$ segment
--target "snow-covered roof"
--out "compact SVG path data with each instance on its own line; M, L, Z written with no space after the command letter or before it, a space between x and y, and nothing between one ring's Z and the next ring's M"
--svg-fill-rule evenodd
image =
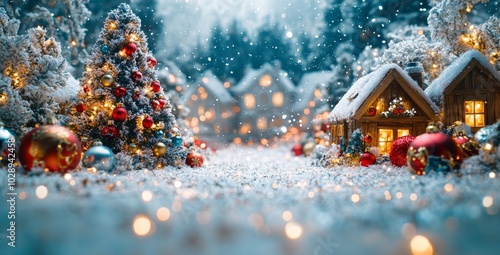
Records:
M459 76L470 63L474 60L478 61L480 65L490 72L499 82L500 80L500 73L496 71L494 66L490 64L488 60L477 50L469 50L463 54L457 59L441 73L441 75L432 82L424 92L431 98L440 97L444 92L449 85L453 83L455 79Z
M249 70L243 79L239 82L237 86L234 86L231 90L236 94L242 94L250 91L253 86L258 86L258 84L260 77L267 74L272 76L274 82L278 82L282 86L288 91L294 91L295 87L284 71L280 70L276 67L266 62L260 69L255 69Z
M234 99L229 92L224 86L222 82L209 70L207 70L202 74L200 78L197 82L196 84L197 84L204 87L209 91L222 103L230 103L234 102ZM196 93L196 88L198 87L194 87L193 93Z
M345 119L347 119L355 116L357 112L365 101L372 95L374 91L388 75L393 70L397 72L406 82L410 87L418 95L428 104L435 113L439 111L438 107L433 103L413 79L403 70L397 64L387 64L382 66L377 70L362 77L354 83L331 112L329 116L330 121ZM400 85L405 86L405 83Z
M296 104L294 104L294 109L304 109L308 103L316 88L320 88L325 89L328 87L328 83L332 80L335 75L334 71L319 71L305 74L302 78L296 90L297 96Z
M185 75L176 64L171 61L167 61L163 63L164 67L160 69L157 73L157 78L166 81L172 84L185 84L186 80L186 76ZM169 77L171 73L174 77ZM172 78L176 79L172 81Z

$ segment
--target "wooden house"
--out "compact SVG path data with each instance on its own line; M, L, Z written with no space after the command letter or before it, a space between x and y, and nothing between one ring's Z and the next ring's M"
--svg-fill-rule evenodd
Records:
M238 128L238 134L246 140L271 138L282 132L286 131L290 125L289 121L292 113L291 105L295 91L295 87L285 72L281 70L279 64L274 65L268 64L264 64L260 69L247 71L245 77L235 86L231 89L241 110L238 116L240 125Z
M321 121L326 120L330 111L328 104L327 95L328 87L332 84L335 73L331 71L320 71L306 74L303 76L296 90L295 102L292 107L296 117L299 121L299 126L302 131L308 131L312 126L313 120Z
M190 110L187 120L194 133L201 136L205 139L211 140L211 138L225 139L229 140L232 139L231 135L234 129L236 116L239 111L235 101L223 84L211 71L205 71L202 75L189 89L186 94L187 98L186 104Z
M393 141L403 135L418 135L424 133L429 122L435 120L440 109L430 100L418 84L408 74L395 64L389 64L381 67L377 70L359 79L347 92L331 112L329 118L331 125L331 142L338 144L342 136L346 143L350 135L356 128L361 128L363 134L372 136L371 146L378 146L382 154L388 153Z
M460 121L471 127L472 131L475 132L486 125L494 124L500 117L500 74L489 61L476 50L470 50L462 55L443 71L441 75L433 81L425 91L428 96L441 108L440 119L446 126L452 125L455 121Z

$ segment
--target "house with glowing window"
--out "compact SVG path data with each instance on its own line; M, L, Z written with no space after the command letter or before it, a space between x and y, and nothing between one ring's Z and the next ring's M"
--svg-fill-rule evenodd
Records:
M265 64L260 69L247 71L245 77L235 86L230 88L241 110L238 116L238 120L239 126L237 131L240 137L246 140L258 139L256 140L267 139L278 135L277 134L286 132L291 125L291 118L292 112L291 105L294 97L295 87L285 72L283 72L278 64L273 65L269 64Z
M500 118L500 74L488 60L479 52L475 50L470 50L462 55L441 73L441 75L432 82L425 91L428 96L441 108L440 119L446 126L452 125L455 121L461 121L470 126L473 132L475 132L482 127L493 124Z
M186 93L186 105L191 111L186 119L195 135L199 135L204 139L208 140L232 139L231 135L233 132L236 123L235 118L239 112L239 108L236 102L222 82L210 71L206 71L201 76L194 84L192 84Z
M319 71L305 74L302 78L296 90L296 94L295 101L292 107L295 114L294 116L298 119L300 129L306 132L311 129L313 120L318 121L326 120L330 112L328 105L327 94L328 89L333 81L335 73L331 71Z
M418 135L424 133L429 122L435 120L439 112L439 108L432 102L419 85L408 73L395 64L388 64L356 81L330 113L329 118L331 126L331 142L339 144L341 136L346 144L350 135L356 128L361 128L363 134L373 137L371 146L378 146L382 154L388 154L393 141L400 137L406 135Z

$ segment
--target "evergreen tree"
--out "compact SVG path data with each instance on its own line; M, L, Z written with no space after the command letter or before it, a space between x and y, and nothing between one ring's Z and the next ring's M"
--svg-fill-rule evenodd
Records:
M346 149L346 153L350 153L352 157L360 156L363 152L363 136L361 130L362 129L357 128L359 129L354 130L348 142L347 148Z
M81 83L82 89L71 115L77 127L77 132L81 138L100 139L104 144L116 152L128 152L143 158L137 166L152 168L167 165L179 165L183 163L187 153L186 149L179 140L180 136L178 126L174 116L171 112L171 106L169 100L165 97L162 87L156 79L156 61L148 50L145 34L141 31L141 20L135 15L127 4L120 4L117 8L109 13L99 39L93 49L93 53L87 64Z
M86 60L87 54L85 47L84 39L86 32L83 26L91 14L86 7L88 0L46 0L36 1L14 0L5 1L5 6L8 15L12 18L18 18L21 22L20 31L26 31L30 28L41 26L45 28L49 37L54 37L61 45L63 55L71 65L78 66Z
M300 59L293 53L292 47L289 42L285 38L285 32L279 23L272 23L268 21L257 31L257 36L253 42L251 53L251 63L254 68L259 68L266 63L270 63L276 60L280 62L282 69L287 71L290 77L297 84L302 72L302 67L298 60Z
M0 94L1 101L0 105L1 111L5 113L0 115L6 126L21 134L25 132L27 128L46 123L47 117L55 117L60 107L53 99L54 91L65 88L69 74L66 70L66 62L61 53L61 46L52 38L46 39L46 31L40 27L29 29L27 35L18 35L19 21L9 18L4 9L0 8L0 69L3 70L1 76L7 76L2 78ZM16 120L12 114L19 114ZM19 110L14 110L18 106Z

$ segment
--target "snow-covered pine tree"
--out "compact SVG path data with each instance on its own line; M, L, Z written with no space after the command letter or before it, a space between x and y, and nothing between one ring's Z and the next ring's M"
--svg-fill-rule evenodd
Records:
M0 106L4 112L10 111L5 115L1 115L6 127L16 131L20 135L25 134L27 128L40 124L46 123L46 118L55 116L59 109L58 105L53 99L54 92L65 87L69 74L66 70L66 62L61 53L61 46L52 38L46 39L46 31L40 27L29 29L27 35L17 35L19 22L9 18L4 9L0 9L0 22L2 29L0 29L0 69L4 71L0 75L8 77L2 79L2 89L1 94L5 95L4 102ZM18 119L11 116L13 114L18 114ZM9 89L5 86L9 82Z
M445 45L449 45L449 51L453 54L457 56L471 49L475 49L481 52L485 57L489 58L490 62L495 65L497 70L500 70L500 26L498 25L500 21L498 17L492 16L484 23L475 25L469 22L467 15L473 12L474 6L481 3L488 3L490 0L443 0L434 6L430 11L428 19L428 23L431 30L431 38L435 41L442 41Z
M78 99L70 113L77 128L78 136L91 140L98 139L115 152L129 153L142 159L135 166L153 168L168 165L180 165L184 162L187 152L182 143L177 123L171 111L170 101L165 97L162 87L156 79L155 60L149 51L145 35L141 29L141 21L132 11L128 5L121 3L116 10L109 12L102 31L92 51L92 55L87 64L81 80L82 89L79 94Z
M359 129L354 130L348 142L347 148L346 149L346 153L350 154L352 158L353 157L360 156L363 152L363 135L361 131L361 129L357 128Z
M83 40L85 36L86 31L83 27L84 23L88 20L91 15L86 6L89 0L44 0L36 1L14 0L10 0L5 2L5 7L9 16L21 20L21 31L25 31L29 28L40 26L46 27L48 37L54 37L62 46L62 54L68 60L70 64L76 66L83 62L87 58L87 54Z

